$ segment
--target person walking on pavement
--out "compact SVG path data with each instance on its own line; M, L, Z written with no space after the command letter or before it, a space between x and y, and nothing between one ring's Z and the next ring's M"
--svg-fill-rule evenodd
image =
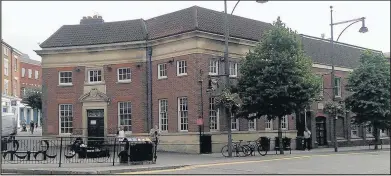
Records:
M155 125L155 127L150 130L150 133L151 141L154 142L155 146L154 145L154 150L155 156L154 157L156 163L157 156L156 154L157 150L157 146L159 142L159 138L161 134L161 132L157 125Z
M30 124L30 128L31 134L33 134L35 125L33 121L31 121Z
M306 130L304 132L304 150L307 148L309 152L311 149L311 145L310 147L311 143L311 133L308 129L307 127Z

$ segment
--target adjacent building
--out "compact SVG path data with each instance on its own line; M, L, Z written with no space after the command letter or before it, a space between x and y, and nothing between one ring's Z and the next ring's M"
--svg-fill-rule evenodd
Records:
M43 119L47 122L43 129L44 135L49 136L77 135L86 136L96 135L103 136L115 135L118 126L124 126L127 135L146 135L153 126L158 125L163 134L161 139L160 150L188 152L199 153L199 143L197 119L203 117L202 131L212 135L213 152L219 152L227 140L226 130L232 128L234 140L254 140L261 136L277 137L277 121L269 121L263 118L250 121L243 119L234 119L227 123L225 112L216 107L214 100L221 90L221 79L219 75L223 75L224 63L229 62L229 79L234 85L240 75L239 62L245 55L260 40L263 33L271 28L271 24L236 16L229 16L230 25L229 60L224 62L224 17L223 13L199 7L193 7L145 20L141 19L111 22L105 22L101 16L83 17L78 25L64 25L40 45L42 49L35 52L42 57L43 95ZM289 115L283 118L281 125L284 131L284 136L295 138L297 134L306 124L313 132L313 143L317 146L327 146L332 144L332 120L323 111L323 105L331 89L325 89L320 93L324 99L311 105L306 116ZM313 71L324 79L324 88L330 85L330 45L328 40L305 35L301 35L305 51L313 60ZM343 87L349 72L358 65L359 55L365 48L340 43L336 43L336 84L338 88L336 93L342 100L347 94ZM337 132L341 142L353 140L349 114L337 121ZM215 91L207 91L208 81L214 86ZM365 141L365 137L358 136L361 140Z
M16 114L18 121L18 126L20 126L21 122L25 120L28 124L34 115L38 117L39 114L37 110L33 110L29 107L21 103L23 96L24 88L29 87L41 87L41 69L40 62L28 58L28 55L24 54L2 40L2 58L3 62L2 67L2 112L7 112ZM31 70L32 76L34 73L35 78L29 78L28 71L26 73L26 69ZM37 120L40 118L33 118ZM34 81L30 80L34 79Z

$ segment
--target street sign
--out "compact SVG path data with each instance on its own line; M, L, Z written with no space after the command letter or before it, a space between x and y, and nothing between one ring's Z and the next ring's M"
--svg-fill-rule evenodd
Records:
M197 121L197 125L201 126L203 123L203 119L202 118L198 118Z

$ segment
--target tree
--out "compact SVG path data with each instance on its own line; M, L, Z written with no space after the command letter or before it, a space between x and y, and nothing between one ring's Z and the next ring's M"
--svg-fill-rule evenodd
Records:
M242 103L240 99L238 94L232 92L231 88L225 88L220 95L216 97L216 105L222 107L227 110L226 115L227 113L227 124L232 124L231 123L231 114L236 114L241 106ZM232 155L232 134L231 127L228 125L228 156L231 157Z
M29 106L33 109L43 110L42 109L42 91L40 89L30 88L28 90L27 88L24 97L23 95L22 103L27 104Z
M370 51L364 51L360 57L360 65L349 75L346 90L352 93L345 101L348 109L350 109L355 115L355 123L359 124L363 124L374 127L374 136L377 144L379 141L379 129L390 129L390 100L389 102L390 94L390 64L382 54L374 53ZM377 149L378 145L375 145L375 149Z
M284 116L292 114L297 110L302 108L310 102L320 92L320 79L312 73L312 62L310 58L305 56L300 39L297 33L286 27L278 17L277 21L273 23L273 28L262 37L261 41L257 45L254 50L248 53L242 63L240 68L242 76L239 79L237 88L243 104L238 116L245 118L260 118L265 115L269 120L278 118L278 136L280 143L280 153L283 154L282 137L281 120Z

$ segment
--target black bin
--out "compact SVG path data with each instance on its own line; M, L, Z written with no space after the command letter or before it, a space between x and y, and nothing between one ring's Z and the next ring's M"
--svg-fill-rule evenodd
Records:
M302 136L297 136L296 141L296 150L304 150L304 137Z
M200 153L203 154L207 154L212 153L212 144L211 135L201 135L200 138Z

